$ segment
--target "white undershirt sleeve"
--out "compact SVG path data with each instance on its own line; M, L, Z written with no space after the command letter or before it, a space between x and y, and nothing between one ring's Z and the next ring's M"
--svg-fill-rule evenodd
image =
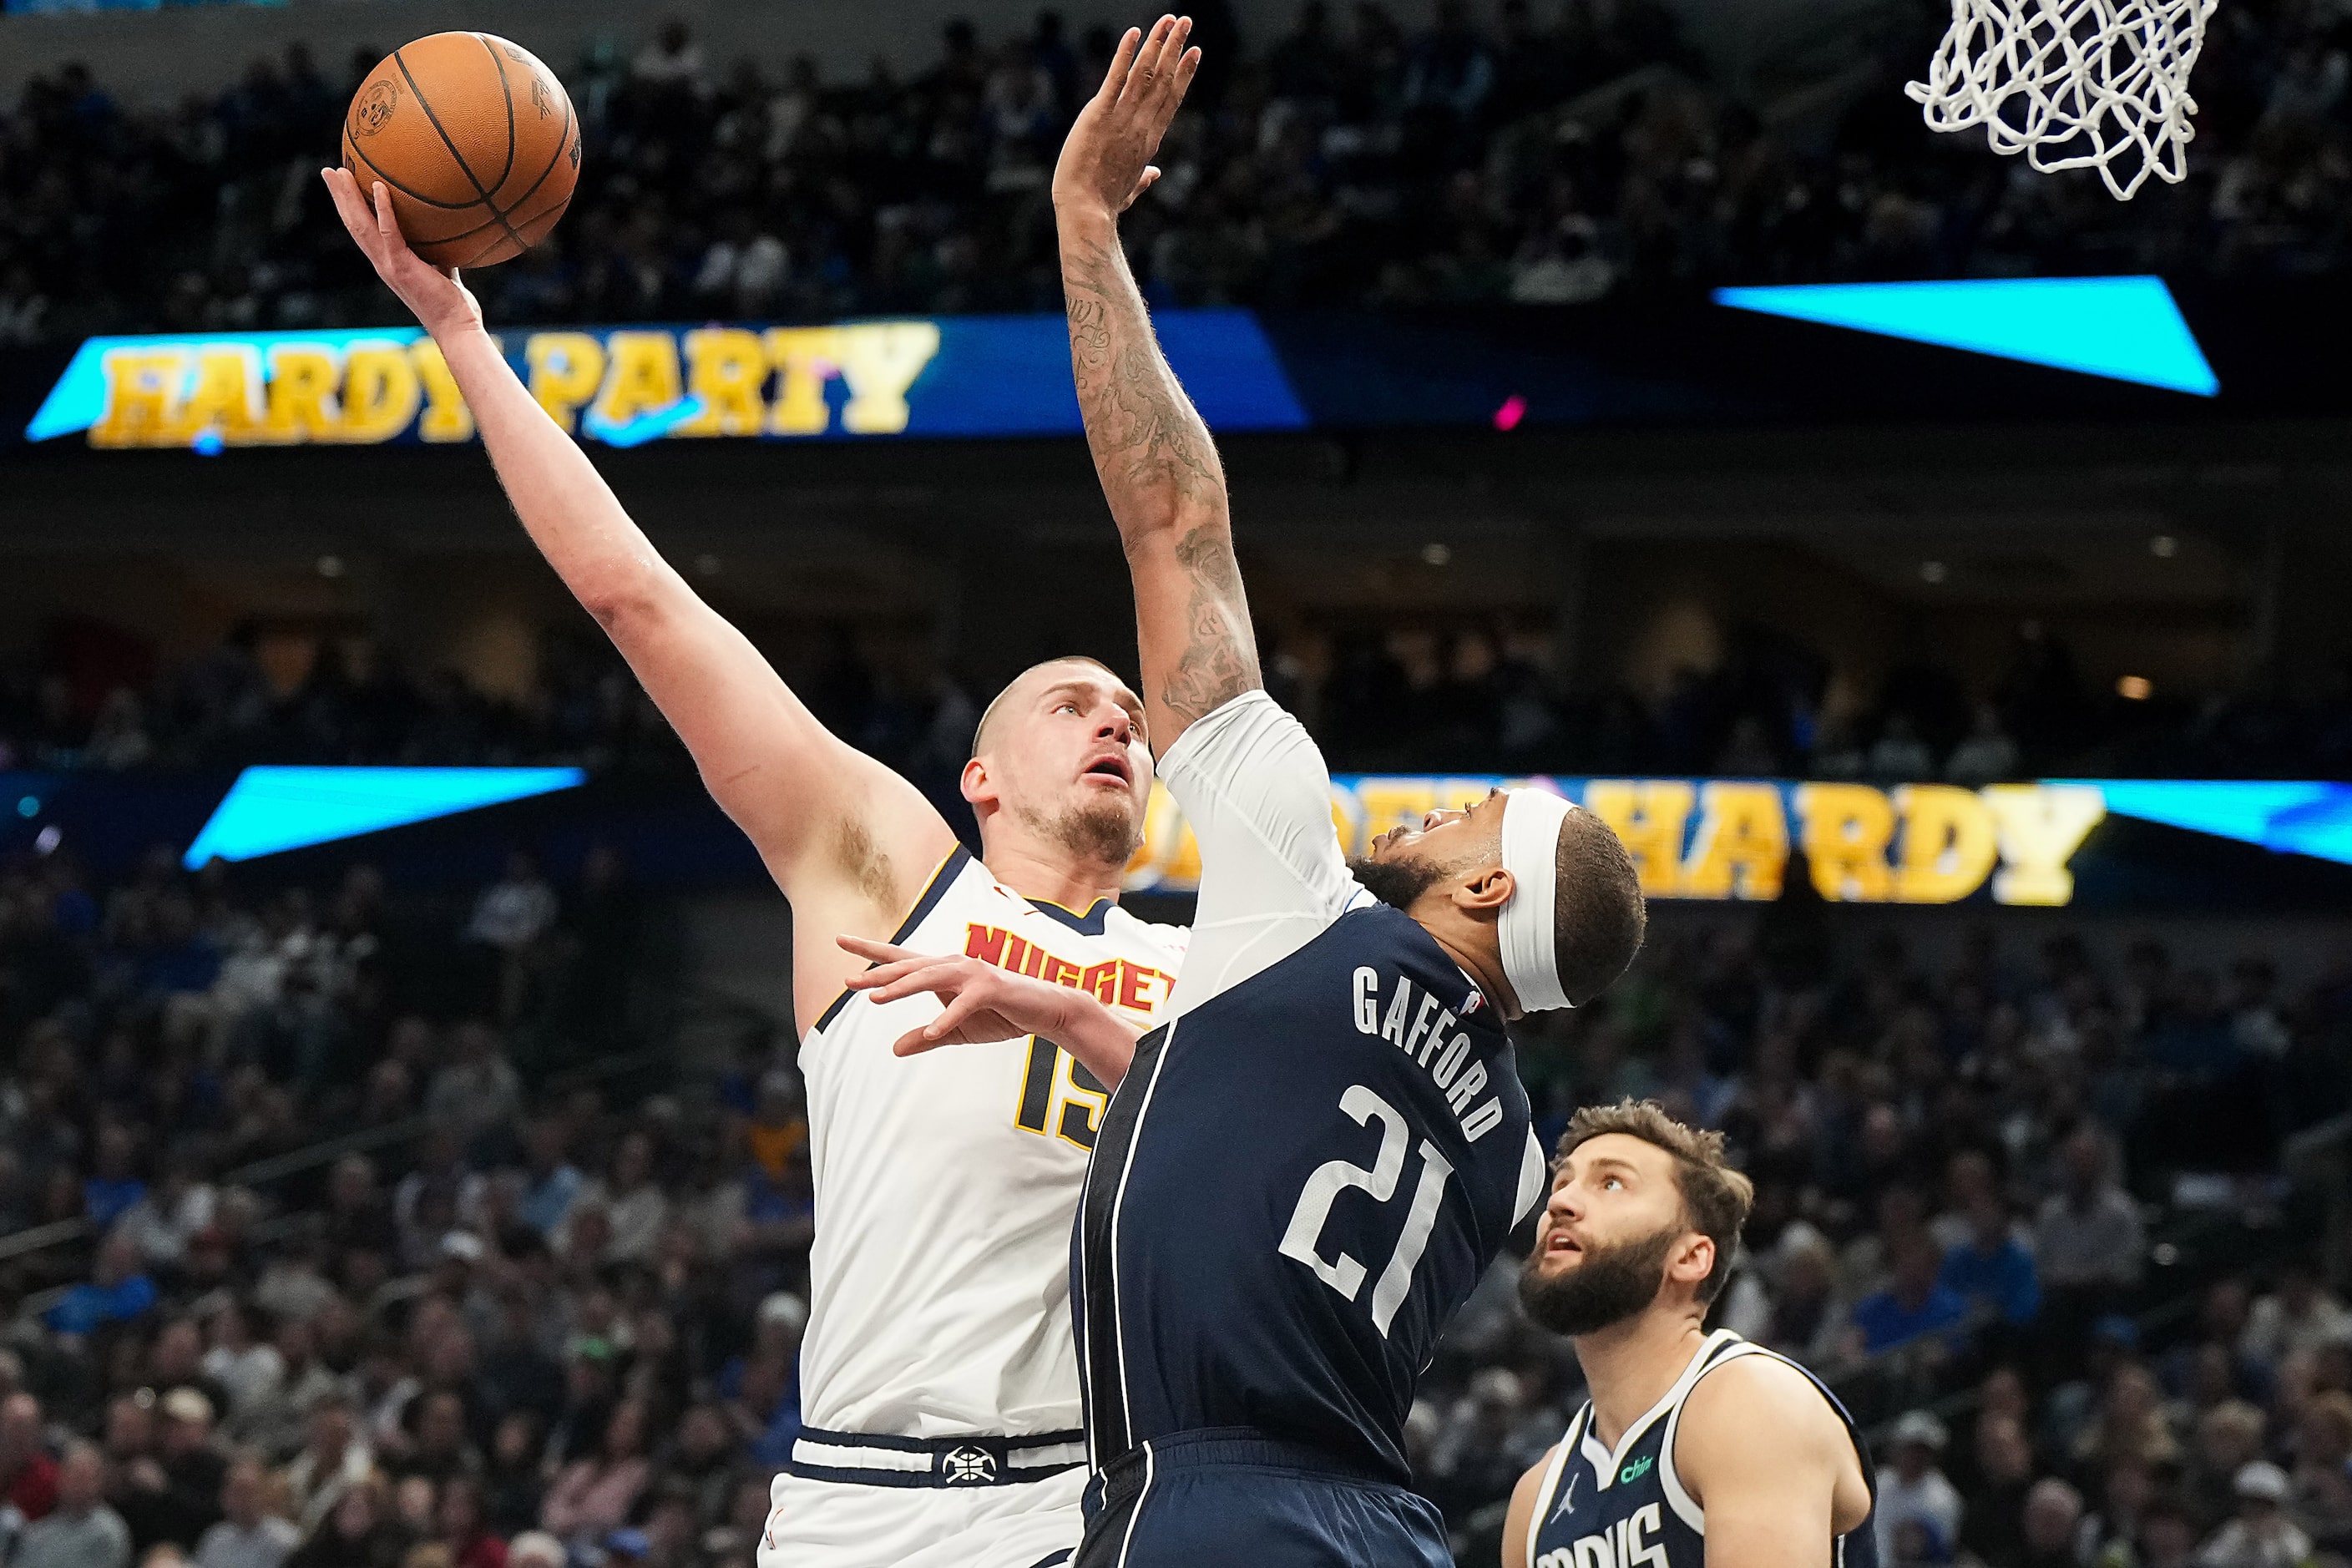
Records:
M1348 870L1332 817L1330 780L1324 758L1302 725L1261 689L1235 697L1187 728L1160 762L1159 770L1197 838L1202 867L1198 903L1186 957L1171 998L1171 1016L1179 1016L1297 952L1349 910L1373 900Z

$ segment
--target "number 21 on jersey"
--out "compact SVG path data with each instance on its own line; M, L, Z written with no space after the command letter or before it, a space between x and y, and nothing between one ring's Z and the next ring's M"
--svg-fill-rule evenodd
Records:
M1341 1248L1327 1258L1321 1251L1321 1237L1336 1199L1348 1189L1360 1189L1385 1208L1395 1196L1412 1138L1404 1115L1368 1087L1354 1084L1342 1094L1339 1109L1360 1126L1381 1123L1381 1144L1370 1169L1344 1160L1328 1161L1308 1176L1277 1251L1307 1267L1327 1285L1350 1302L1357 1301L1368 1272L1365 1265ZM1375 1328L1384 1339L1411 1287L1412 1274L1429 1241L1453 1168L1433 1144L1424 1139L1419 1143L1420 1169L1396 1243L1373 1289L1369 1310Z

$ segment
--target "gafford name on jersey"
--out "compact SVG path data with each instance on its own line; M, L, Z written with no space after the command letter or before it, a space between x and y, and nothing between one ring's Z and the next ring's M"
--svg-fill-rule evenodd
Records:
M1472 1042L1466 1033L1450 1032L1460 1020L1435 994L1400 973L1389 984L1376 968L1364 965L1354 970L1353 1020L1359 1033L1388 1040L1427 1071L1454 1113L1465 1139L1474 1143L1505 1119L1499 1097L1477 1098L1488 1087L1488 1071L1483 1060L1471 1059ZM1474 987L1465 991L1465 1010L1482 1004Z

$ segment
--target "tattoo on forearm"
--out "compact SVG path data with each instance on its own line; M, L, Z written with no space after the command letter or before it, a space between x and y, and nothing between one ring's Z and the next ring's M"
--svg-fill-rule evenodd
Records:
M1085 242L1066 258L1065 271L1075 379L1090 448L1117 514L1122 500L1139 497L1156 482L1171 483L1181 497L1198 500L1222 490L1223 480L1206 427L1178 388L1161 358L1116 246Z
M1223 530L1203 526L1192 531L1176 545L1176 556L1192 581L1185 645L1160 695L1168 709L1189 721L1207 714L1233 698L1264 685L1247 619L1238 566L1229 537Z
M1224 481L1208 431L1165 363L1117 242L1075 241L1064 249L1064 268L1074 374L1088 444L1114 517L1126 533L1138 517L1162 516L1170 497L1211 507L1214 521L1193 526L1176 544L1175 556L1191 582L1182 646L1158 695L1168 709L1187 722L1263 684L1236 560L1223 516Z

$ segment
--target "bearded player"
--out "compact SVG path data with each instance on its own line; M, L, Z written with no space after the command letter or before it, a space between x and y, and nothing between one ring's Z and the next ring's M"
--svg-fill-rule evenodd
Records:
M792 955L816 1201L811 1312L800 1365L804 1430L777 1480L761 1562L774 1568L1033 1568L1064 1561L1077 1538L1083 1451L1066 1272L1069 1229L1105 1093L1066 1053L970 1007L950 1017L928 992L879 997L845 988L867 964L856 944L883 938L968 954L1002 973L1021 972L1132 1032L1164 1012L1185 933L1137 921L1116 907L1122 869L1137 847L1152 771L1139 700L1100 663L1056 659L1021 674L983 714L961 784L978 818L984 853L975 861L913 785L825 731L753 647L661 559L577 447L509 369L457 277L425 265L404 243L380 182L369 200L342 169L324 174L352 237L440 346L526 531L576 597L604 628L690 752L714 797L752 840L805 933ZM891 1051L902 1034L928 1029L973 1047L910 1059Z
M1591 1395L1558 1445L1517 1483L1507 1517L1503 1568L1574 1568L1597 1563L1642 1568L1876 1568L1872 1474L1858 1432L1836 1398L1802 1366L1727 1331L1706 1331L1706 1312L1727 1281L1753 1192L1748 1178L1725 1164L1720 1133L1694 1131L1648 1101L1580 1110L1564 1134L1549 1198L1521 1282L1521 1300L1534 1321L1571 1337Z
M1644 912L1633 862L1608 826L1546 791L1514 791L1380 837L1370 860L1347 866L1329 821L1329 775L1313 740L1264 691L1214 447L1160 353L1118 241L1117 216L1155 176L1148 163L1200 62L1186 23L1166 16L1145 37L1130 31L1066 142L1053 184L1078 395L1091 449L1131 570L1148 717L1165 780L1197 835L1202 866L1197 919L1171 1020L1140 1040L1081 1008L1032 1022L1118 1087L1096 1148L1073 1252L1092 1462L1083 1568L1450 1568L1442 1519L1411 1489L1402 1433L1416 1381L1447 1324L1545 1185L1506 1021L1590 999L1622 970L1639 945ZM888 951L889 986L1005 988L968 960Z

